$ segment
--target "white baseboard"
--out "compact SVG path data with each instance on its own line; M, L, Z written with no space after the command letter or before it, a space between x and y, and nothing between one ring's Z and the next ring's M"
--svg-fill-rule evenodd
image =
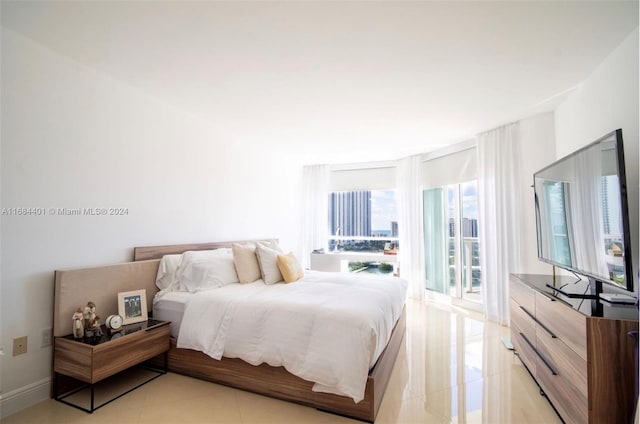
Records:
M46 400L50 398L50 392L51 378L46 378L30 384L7 393L0 394L0 420L35 404Z

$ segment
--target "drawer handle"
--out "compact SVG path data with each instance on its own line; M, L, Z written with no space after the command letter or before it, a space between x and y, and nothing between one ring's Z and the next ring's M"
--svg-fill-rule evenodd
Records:
M556 338L558 337L543 324L536 320L537 324L547 333L548 333L551 338Z
M538 351L523 333L520 333L521 336L541 360L550 371L553 375L558 375L556 371Z
M557 299L541 291L537 293L539 293L544 296L547 300L554 302L557 300Z
M523 311L531 318L535 321L537 322L537 321L534 315L530 312L524 307L520 305L520 309Z
M520 305L519 307L532 319L546 332L550 335L551 338L556 338L558 337L543 324L530 312L524 307Z
M550 365L544 357L537 351L536 352L539 357L552 374L552 375L556 376L558 375L554 368Z
M528 339L521 331L520 333L520 335L524 340L531 348L532 349L537 353L536 349L533 345Z

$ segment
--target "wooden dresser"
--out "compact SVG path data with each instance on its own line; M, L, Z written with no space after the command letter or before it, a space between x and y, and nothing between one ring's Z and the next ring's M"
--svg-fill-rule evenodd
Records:
M512 274L510 278L510 301L511 337L516 353L527 368L565 423L632 423L635 410L636 373L635 369L636 351L634 340L627 335L630 331L638 331L638 311L635 306L615 305L602 301L602 315L597 317L591 300L569 298L546 286L550 284L577 293L588 292L588 281L575 282L575 277L555 277L542 275Z

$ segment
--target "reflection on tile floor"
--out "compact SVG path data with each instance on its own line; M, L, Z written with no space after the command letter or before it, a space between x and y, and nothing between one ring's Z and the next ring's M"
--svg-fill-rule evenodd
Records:
M561 423L559 419L519 360L501 343L501 338L509 334L508 328L484 321L481 315L461 309L428 301L421 302L410 300L407 305L407 332L375 423ZM52 400L45 401L2 420L2 424L25 423L284 423L359 423L354 420L318 411L314 409L170 373L89 414Z

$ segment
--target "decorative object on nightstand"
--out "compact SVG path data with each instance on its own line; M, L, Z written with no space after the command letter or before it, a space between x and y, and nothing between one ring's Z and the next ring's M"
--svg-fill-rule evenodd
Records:
M83 318L84 319L83 326L84 324L85 337L91 338L94 336L93 325L96 314L96 307L95 302L89 301L84 309Z
M75 339L82 339L84 336L84 324L83 322L84 316L82 307L78 307L72 318L73 320L73 335Z
M94 335L94 337L101 337L103 334L99 321L100 317L96 315L93 320L92 324L92 328Z
M115 314L111 314L113 315L110 315L106 318L105 323L106 328L110 331L110 334L113 334L122 331L123 322L123 318L121 315Z
M148 318L147 309L146 290L137 290L118 293L118 314L123 317L123 324L126 325L146 321Z

